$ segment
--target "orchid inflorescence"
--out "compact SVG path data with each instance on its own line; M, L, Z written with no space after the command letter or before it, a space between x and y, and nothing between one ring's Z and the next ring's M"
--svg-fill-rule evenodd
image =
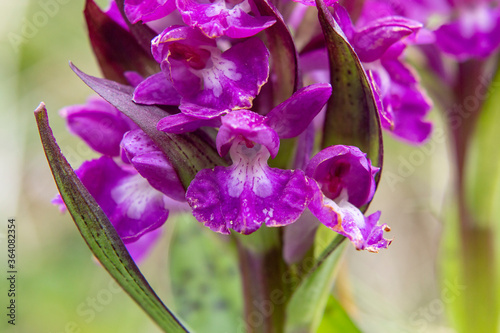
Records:
M281 272L307 278L304 289L316 283L314 272L345 238L358 250L373 252L388 248L393 240L384 238L390 226L380 222L381 212L365 215L377 189L381 175L384 149L382 132L408 144L421 145L432 136L432 124L426 118L433 104L421 84L416 68L423 68L454 92L457 101L469 87L458 67L467 62L478 68L500 47L500 10L496 1L442 0L154 0L113 0L104 12L91 0L87 0L84 12L92 47L105 78L90 77L71 63L72 70L100 96L91 96L85 104L65 107L60 112L70 132L79 137L101 157L84 162L75 170L67 163L54 140L43 105L35 112L44 148L60 193L53 201L63 211L68 209L96 258L157 323L167 331L174 327L187 332L154 293L135 266L155 244L170 214L189 212L203 225L218 234L236 234L241 269L245 293L247 314L258 301L266 300L276 283L289 292L283 306L304 302L286 282L275 280ZM304 271L296 265L315 249L314 235L320 223L339 234L320 255L313 254L314 269ZM275 249L248 250L241 239L267 227L279 227ZM451 128L455 139L458 169L463 171L467 129ZM281 310L272 315L282 318L264 325L283 328L284 316ZM261 268L274 264L274 276ZM254 274L261 274L258 286L253 289Z
M81 138L103 157L83 163L75 172L106 214L134 257L142 257L170 213L191 210L196 219L215 232L230 235L230 230L248 235L263 227L283 227L295 222L307 208L324 225L349 239L357 249L376 252L392 243L382 235L390 228L385 224L378 224L380 212L364 217L363 212L374 196L379 167L373 166L363 149L350 144L354 140L319 146L316 139L329 130L324 109L332 94L341 94L343 82L332 82L331 50L316 25L306 20L305 12L317 3L310 0L284 1L273 4L265 0L208 1L192 0L141 1L128 0L115 3L104 13L91 1L87 1L86 15L91 40L105 76L128 86L130 101L136 104L137 109L155 107L163 113L155 125L157 131L178 135L193 133L221 157L208 168L198 169L187 183L181 179L172 158L144 128L121 111L124 106L110 98L91 97L84 105L69 106L61 111L70 131ZM499 24L500 16L486 1L453 3L434 1L426 7L412 1L365 1L353 25L349 12L335 0L317 2L330 7L326 13L335 30L351 48L363 71L354 75L369 83L368 99L376 104L378 125L395 137L411 144L421 144L431 135L431 124L424 119L432 106L413 69L405 61L405 50L412 45L436 48L459 59L490 54L500 42L499 35L491 31ZM98 21L107 23L109 31L134 41L128 48L136 48L129 55L125 47L114 52L135 59L120 60L100 50ZM433 31L424 27L422 21L432 11L451 19ZM293 149L286 148L277 167L269 167L270 160L281 154L280 142L294 138ZM146 32L156 36L151 40L149 53L142 48L138 25ZM307 29L311 37L305 41L301 33ZM486 20L475 23L471 14ZM54 200L63 208L64 204L60 197ZM464 47L468 42L478 45L472 48ZM294 68L286 68L289 58ZM103 80L86 76L87 80ZM302 89L301 82L310 83ZM295 47L292 36L298 38ZM345 110L334 110L339 115Z

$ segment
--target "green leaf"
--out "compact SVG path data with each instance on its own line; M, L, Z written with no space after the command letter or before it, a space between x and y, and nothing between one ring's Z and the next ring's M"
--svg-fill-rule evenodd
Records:
M166 111L155 106L139 105L132 101L133 88L116 82L91 76L84 73L70 62L70 67L86 84L103 98L122 112L138 125L155 143L165 154L171 164L176 171L179 178L186 190L198 171L206 168L210 169L217 165L227 165L226 161L220 157L215 148L207 143L207 136L203 137L201 132L178 134L165 133L157 130L156 125L159 120L169 115Z
M243 309L241 294L242 287L239 276L238 263L235 244L226 236L214 233L200 224L193 221L193 216L187 215L176 223L173 240L171 244L169 273L171 277L172 289L175 301L175 308L180 317L195 331L199 333L226 332L235 332L238 326L244 326L241 317Z
M66 206L82 236L92 252L102 265L117 282L136 302L166 333L188 332L157 296L132 259L116 231L100 207L81 182L63 155L53 136L49 123L45 106L42 102L35 112L35 116L44 150L57 186Z
M339 242L333 251L327 256L319 267L312 269L308 275L306 275L297 289L293 294L287 307L285 332L290 333L315 333L320 325L333 284L336 274L337 268L343 253L343 249L346 243L342 244Z
M383 163L383 151L382 134L379 115L374 95L367 76L354 50L322 0L316 0L319 19L327 45L330 67L330 78L333 88L333 93L328 103L324 126L324 135L322 141L322 147L340 144L358 146L370 159L372 164L381 168ZM381 175L379 171L377 181Z
M325 313L322 320L320 325L316 333L362 333L352 321L340 303L331 294L326 305Z

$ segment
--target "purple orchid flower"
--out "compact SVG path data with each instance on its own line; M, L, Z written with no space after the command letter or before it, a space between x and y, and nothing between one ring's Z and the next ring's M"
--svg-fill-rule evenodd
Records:
M257 230L263 223L270 227L287 225L297 220L308 205L312 197L311 183L302 170L285 170L269 167L267 163L268 159L277 155L279 148L279 138L293 137L302 133L327 101L331 93L331 87L327 84L318 84L301 89L290 98L269 112L266 117L251 111L235 111L221 118L222 125L217 135L216 144L220 155L224 156L229 152L233 164L228 167L217 167L200 171L190 185L186 193L186 198L193 210L193 215L211 230L229 235L229 229L245 234L249 234Z
M439 26L434 32L435 40L430 41L443 52L459 61L463 61L473 58L486 58L499 48L500 42L500 9L497 1L487 0L472 1L468 0L389 0L371 0L364 3L362 18L374 19L382 16L399 15L417 20L425 24L432 15Z
M199 29L175 26L165 30L152 41L152 51L155 58L162 65L163 77L159 74L154 75L137 87L134 96L138 102L145 104L164 104L166 99L175 104L180 95L180 104L179 108L184 114L198 118L212 118L229 112L233 110L250 108L253 100L267 81L269 74L268 52L262 41L256 38L251 38L235 45L223 52L217 46L216 42L202 34ZM155 95L151 92L157 91L158 87L162 87L164 93Z
M450 1L451 6L449 15L453 18L447 23L442 25L435 31L436 39L436 45L445 53L454 57L459 61L464 61L473 58L485 58L491 55L500 45L500 8L496 1L487 0L473 1Z
M295 221L302 213L309 203L311 196L309 183L302 170L284 170L268 167L267 162L270 156L276 156L279 146L278 134L265 123L265 117L251 111L241 111L233 112L222 118L222 124L217 137L217 148L222 155L228 149L233 163L230 167L216 167L212 170L208 169L203 170L198 173L186 192L186 198L193 210L193 215L201 222L212 230L225 234L229 234L229 228L243 234L250 234L257 230L263 223L269 227L286 225Z
M366 250L372 252L377 252L381 249L388 247L392 241L384 238L383 233L391 229L385 224L381 225L377 224L380 217L380 211L365 217L359 208L372 200L376 187L374 177L380 168L373 167L369 159L357 147L336 145L326 148L313 157L305 169L306 175L317 182L313 183L314 191L314 196L309 206L310 210L324 225L348 238L358 250Z
M129 119L118 110L102 99L93 97L84 105L77 105L64 108L60 113L66 119L69 130L81 138L94 150L104 155L97 159L84 162L75 172L90 193L96 200L110 220L125 244L131 249L135 258L142 258L154 243L148 245L142 240L145 236L152 239L158 237L159 233L154 237L147 235L162 226L168 217L170 208L181 209L182 203L173 200L184 201L184 191L175 173L165 157L145 134ZM64 204L59 196L52 202L64 210ZM121 156L119 160L112 159Z
M366 23L362 26L354 27L346 10L338 4L334 4L336 20L362 62L376 96L382 127L397 137L410 143L420 144L430 137L432 125L424 119L431 107L431 102L420 87L419 82L413 70L402 61L402 55L406 47L402 40L415 36L422 27L421 23L398 16L383 17ZM328 56L325 49L320 49L301 56L304 68L313 80L328 80Z

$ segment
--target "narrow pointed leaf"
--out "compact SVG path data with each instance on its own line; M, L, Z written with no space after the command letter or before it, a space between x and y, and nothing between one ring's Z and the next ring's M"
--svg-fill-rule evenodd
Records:
M102 72L105 78L125 84L128 82L124 75L124 71L134 71L146 77L160 71L159 65L153 58L150 51L146 52L131 34L114 21L108 16L97 6L93 0L87 0L84 12L91 44L95 55L97 59Z
M321 265L313 270L303 278L302 282L292 296L287 307L285 333L315 333L320 325L334 281L338 265L343 253L343 249L346 243L341 244L339 243L336 248L329 256L325 256L325 258ZM331 231L325 227L320 227L319 233L324 229L331 234Z
M383 150L380 120L373 92L365 72L355 52L322 0L316 0L318 11L319 19L327 45L330 65L330 75L333 92L328 104L324 127L324 134L322 142L323 147L340 144L357 146L368 155L373 165L381 168L383 161Z
M170 114L165 111L155 106L140 105L136 104L132 101L133 88L109 80L93 77L82 72L72 64L70 64L71 68L86 84L103 98L122 112L138 125L155 143L165 154L176 171L179 178L186 190L198 171L207 168L212 168L217 165L226 165L226 162L218 154L214 147L208 144L202 136L196 133L174 134L162 132L157 130L156 125L160 119Z
M276 78L273 82L273 92L275 97L274 106L284 101L288 98L301 87L300 79L298 74L299 70L298 65L298 57L292 37L282 16L275 6L268 0L254 0L255 3L261 15L273 17L276 19L276 23L265 30L268 43L267 46L270 50L271 57Z
M102 265L117 282L134 300L166 333L188 332L157 296L134 262L113 226L100 207L81 182L65 158L55 140L49 125L47 113L45 106L42 102L35 112L35 116L44 150L57 186L66 206L82 236L92 252Z

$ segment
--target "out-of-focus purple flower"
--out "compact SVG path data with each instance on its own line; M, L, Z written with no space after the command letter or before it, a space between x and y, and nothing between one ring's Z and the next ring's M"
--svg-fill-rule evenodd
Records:
M229 151L233 164L229 167L217 167L200 171L192 182L187 191L186 198L193 210L193 215L201 222L212 230L225 234L230 234L230 229L243 234L250 234L257 230L263 223L269 227L286 225L295 221L302 213L309 203L311 196L310 184L301 170L284 170L268 167L267 161L271 155L275 155L279 146L278 134L265 123L265 117L251 111L234 111L222 118L222 125L217 138L217 147L221 153Z
M429 19L432 15L443 15L449 12L450 6L447 0L365 0L360 18L359 24L364 24L364 22L368 22L382 17L393 16L403 16L420 22L426 24Z
M500 42L500 10L497 1L487 0L403 0L367 0L363 7L363 13L358 23L363 24L362 21L375 19L385 16L399 15L414 19L426 24L433 17L432 25L439 27L434 31L435 39L435 45L443 52L461 61L473 58L486 58L499 48Z
M385 17L370 21L364 20L364 25L354 27L346 10L338 4L334 4L336 20L362 62L364 68L374 91L377 104L379 110L382 127L397 137L410 143L419 144L425 141L431 135L432 125L424 120L431 107L431 102L420 86L416 75L413 71L403 60L403 53L406 47L405 41L409 38L413 41L419 40L415 35L419 33L422 26L419 22L396 16ZM316 82L329 81L328 52L324 49L318 49L301 55L302 68L307 78Z
M260 16L253 16L249 14L252 10L249 0L217 0L213 1L203 0L177 0L177 5L185 23L193 27L198 27L207 36L211 38L226 36L233 38L243 38L252 36L269 27L275 23L275 19L270 17Z
M121 112L102 99L97 97L92 97L88 99L86 104L69 106L64 108L60 111L60 115L66 120L69 131L83 139L92 149L104 155L113 156L118 156L120 153L120 143L125 133L138 127L127 117L122 115Z
M419 81L408 65L402 61L402 55L406 47L402 40L410 37L414 38L422 27L421 23L403 17L393 16L376 19L360 27L354 27L345 9L339 5L334 5L336 19L363 63L375 92L383 128L400 138L411 143L419 144L423 142L431 135L432 125L424 119L431 107L431 103L419 85Z
M450 14L456 14L456 18L452 19L447 23L442 25L435 31L436 39L436 44L443 52L454 57L461 62L473 58L486 58L496 51L500 45L500 9L495 1L453 1L455 6Z
M372 199L375 189L374 175L380 170L372 166L368 158L357 147L347 146L332 146L323 150L313 157L306 168L306 175L317 182L312 185L314 189L314 196L309 206L312 213L327 227L347 237L358 250L366 250L372 252L377 252L381 249L386 248L390 245L391 241L383 238L383 232L390 230L386 224L377 225L381 213L377 212L367 217L365 217L358 208L368 203Z
M253 100L267 80L269 75L268 51L261 40L255 38L251 38L235 45L223 52L217 48L216 42L202 34L198 29L176 26L167 29L152 41L152 51L155 58L162 65L162 69L171 80L173 86L181 97L180 109L184 114L200 118L212 118L229 112L233 110L250 108Z
M136 23L140 21L147 22L154 21L162 18L169 14L176 9L175 0L125 0L124 5L124 10L127 17L131 23Z

